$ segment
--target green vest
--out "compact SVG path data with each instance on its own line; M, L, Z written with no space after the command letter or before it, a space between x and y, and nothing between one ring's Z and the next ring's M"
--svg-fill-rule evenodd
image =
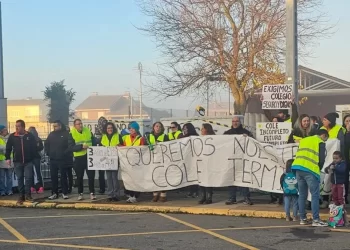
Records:
M102 135L101 144L106 147L111 146L118 146L120 143L119 139L119 135L120 134L116 133L112 136L111 140L109 140L107 135L105 134Z
M320 175L319 160L319 144L321 143L325 143L316 135L314 136L306 137L300 141L297 153L295 159L293 163L293 166L301 166L306 169L307 169L312 172L319 176Z
M151 145L155 145L157 141L158 142L163 142L164 140L165 135L163 134L159 136L158 136L157 140L156 140L154 135L152 134L150 134L149 137L149 141Z
M6 159L5 154L0 154L0 161L4 161ZM1 137L0 140L0 145L6 145L6 143Z
M80 133L74 128L71 129L71 132L70 132L74 140L76 145L83 145L84 143L88 145L88 146L92 146L92 137L91 132L88 128L84 127L83 128L83 129L81 133ZM83 156L87 154L87 150L85 149L82 150L77 152L73 152L74 157L76 157Z
M178 138L181 133L181 131L176 131L175 133L169 132L171 133L168 133L169 140L174 140Z
M329 139L336 139L338 138L338 134L341 129L344 134L346 133L346 129L341 126L337 124L335 126L328 131L329 137ZM324 126L319 129L322 129L327 130Z

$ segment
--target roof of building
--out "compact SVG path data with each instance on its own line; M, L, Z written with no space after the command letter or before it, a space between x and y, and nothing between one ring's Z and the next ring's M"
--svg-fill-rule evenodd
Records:
M42 99L31 99L27 98L29 99L15 100L7 100L7 106L34 106L41 105L45 103L46 103L46 101Z
M92 109L97 110L95 109L107 110L112 109L110 108L124 96L120 95L91 95L75 108L75 110L87 110Z

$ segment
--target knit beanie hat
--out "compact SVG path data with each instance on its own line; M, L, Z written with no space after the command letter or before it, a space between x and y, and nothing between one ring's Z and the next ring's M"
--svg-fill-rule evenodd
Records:
M331 126L334 126L336 123L336 119L339 118L339 114L334 112L330 113L329 113L324 116L324 118L328 120L331 124Z
M0 125L0 132L4 129L7 127L3 125Z
M131 124L130 122L130 126L129 124L130 128L137 130L135 131L138 132L139 132L140 128L139 124L136 122L132 122Z

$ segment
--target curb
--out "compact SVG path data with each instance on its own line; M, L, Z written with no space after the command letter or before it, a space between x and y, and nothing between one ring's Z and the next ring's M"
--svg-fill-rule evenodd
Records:
M23 205L17 205L15 200L0 200L0 207L36 208L47 209L64 209L95 210L108 211L131 212L142 212L165 213L191 214L198 215L215 215L228 216L241 217L264 218L270 218L281 219L286 217L284 211L273 211L251 210L233 209L211 208L189 207L162 206L162 207L153 206L137 205L104 204L82 203L61 203L47 202L35 203L24 202ZM323 220L327 220L330 216L327 214L320 214L320 218Z

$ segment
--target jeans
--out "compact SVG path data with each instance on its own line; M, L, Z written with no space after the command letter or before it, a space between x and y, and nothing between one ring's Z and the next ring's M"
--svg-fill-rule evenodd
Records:
M25 163L14 162L14 168L18 181L18 188L19 194L23 196L25 195L30 197L31 195L31 190L30 190L33 180L33 162ZM25 179L25 183L24 185L24 181Z
M285 195L284 198L284 208L286 213L286 217L290 217L290 208L292 204L293 211L293 215L295 219L298 215L298 196L296 195Z
M87 158L85 154L84 156L80 156L75 158L74 164L74 168L76 175L77 179L78 193L83 193L84 185L83 187L83 182L84 172L86 171L88 177L88 181L89 189L90 193L95 193L94 185L95 175L95 170L87 170Z
M100 170L98 171L99 175L99 185L100 191L105 192L105 187L106 183L105 178L105 172L104 170Z
M58 171L60 171L61 176L60 181L61 179L61 184L62 192L65 196L68 192L68 183L67 172L69 169L65 167L65 165L64 161L59 161L51 160L50 163L50 169L52 185L52 194L57 194L58 196Z
M107 192L109 197L114 198L118 197L119 184L118 179L118 171L116 170L108 170L106 171L107 179Z
M229 200L236 201L236 197L237 187L235 186L230 186L228 187L229 191ZM245 199L250 197L250 192L248 187L241 187L242 193Z
M310 190L311 196L311 206L313 218L313 220L318 220L320 219L319 214L319 209L320 187L320 180L313 174L309 172L297 170L296 173L297 180L299 189L299 197L298 202L300 215L300 219L306 219L306 215L305 204L307 199L308 193L308 189Z
M8 194L12 193L12 181L13 169L11 168L0 168L0 194Z
M33 161L33 165L34 165L37 178L38 184L37 182L37 186L38 188L43 187L43 180L41 172L41 159L39 158L35 158ZM35 187L34 178L33 178L32 183L32 187ZM33 175L34 177L34 168L33 170Z

